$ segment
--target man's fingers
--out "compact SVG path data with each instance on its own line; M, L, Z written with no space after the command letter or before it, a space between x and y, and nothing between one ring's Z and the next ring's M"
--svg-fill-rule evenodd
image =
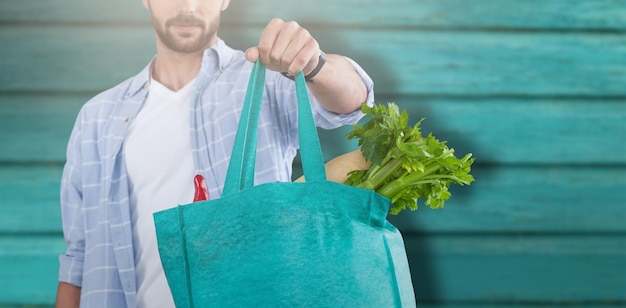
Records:
M310 35L307 30L303 29L300 25L293 21L282 24L280 30L277 34L270 52L270 59L274 65L280 66L285 71L293 61L299 54L305 43L310 39Z
M312 71L318 63L319 51L320 53L318 42L313 38L309 32L294 21L286 22L280 19L276 18L271 20L263 31L261 37L257 46L249 48L246 52L246 59L250 61L255 61L258 59L267 66L270 70L288 73L294 75L303 70L305 74Z
M252 62L256 62L259 57L259 49L256 47L249 47L245 52L245 56L248 61Z
M302 28L298 28L289 38L290 42L283 54L282 63L285 63L282 67L283 71L286 71L293 75L301 71L307 72L310 62L316 62L317 53L319 53L319 45L306 29ZM308 71L312 70L315 66L313 65Z
M263 31L257 47L259 51L259 55L261 59L261 62L267 65L274 64L274 61L270 57L275 41L279 34L284 23L281 19L275 18L271 20Z
M309 73L314 69L318 62L319 58L319 46L315 40L310 40L305 46L301 47L297 55L291 59L290 63L291 63L285 71L289 72L289 74L294 75L301 71L303 71L305 75Z

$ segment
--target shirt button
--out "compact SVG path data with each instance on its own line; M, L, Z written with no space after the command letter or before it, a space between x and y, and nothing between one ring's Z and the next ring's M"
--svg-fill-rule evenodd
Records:
M126 123L130 123L132 120L132 118L128 117L130 118L126 118L125 121Z

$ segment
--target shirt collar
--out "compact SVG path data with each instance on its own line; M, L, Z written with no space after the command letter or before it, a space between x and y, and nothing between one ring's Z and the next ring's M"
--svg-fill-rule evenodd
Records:
M223 40L218 38L216 42L210 47L204 50L200 73L211 75L225 70L231 61L234 51L234 50L225 44ZM154 56L145 68L132 78L130 85L127 92L128 96L133 96L137 94L142 90L147 90L149 85L151 68L156 56Z

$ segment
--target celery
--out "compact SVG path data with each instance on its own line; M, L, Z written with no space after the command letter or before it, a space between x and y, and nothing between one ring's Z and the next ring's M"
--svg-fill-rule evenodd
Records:
M451 183L462 185L468 185L475 180L470 173L474 159L470 153L459 159L454 155L454 149L448 148L445 141L440 141L430 134L423 138L420 129L421 120L413 126L408 126L409 118L405 109L401 112L394 102L386 105L376 105L372 107L363 104L361 110L372 118L363 125L353 124L354 130L348 134L348 139L357 139L363 156L372 164L368 170L356 170L349 173L345 184L357 187L373 190L390 199L392 204L389 212L395 215L407 208L414 210L418 208L418 199L424 199L424 204L432 208L442 208L446 200L450 198L449 188Z

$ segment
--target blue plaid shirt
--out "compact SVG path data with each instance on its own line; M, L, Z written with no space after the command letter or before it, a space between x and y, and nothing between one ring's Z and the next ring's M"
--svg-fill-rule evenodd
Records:
M123 143L129 127L147 96L150 79L150 64L139 74L96 96L84 105L79 114L69 140L61 187L61 203L64 235L68 248L60 257L59 281L81 286L81 307L136 307L136 286L129 202L129 184L123 157ZM220 40L215 45L205 51L194 89L194 101L190 109L193 154L196 172L206 177L210 195L214 198L220 197L252 65L244 59L243 52L231 49ZM290 181L292 161L297 151L297 105L294 82L277 73L268 71L261 119L259 125L258 147L255 182ZM323 128L333 128L358 121L362 115L359 111L346 115L337 115L323 109L312 96L311 101L317 125ZM351 61L368 87L368 103L373 101L373 82L358 65Z

